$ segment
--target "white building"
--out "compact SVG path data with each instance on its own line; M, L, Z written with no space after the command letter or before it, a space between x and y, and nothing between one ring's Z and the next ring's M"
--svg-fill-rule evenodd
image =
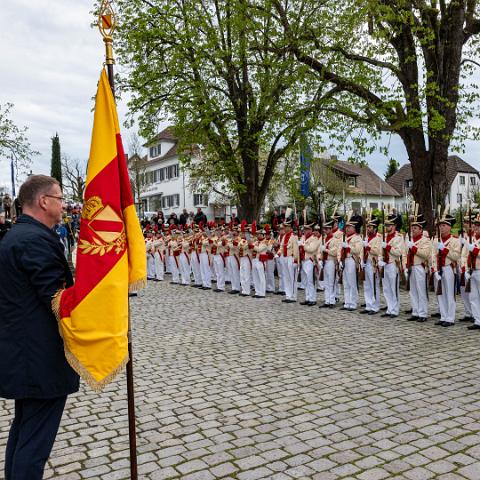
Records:
M209 195L191 190L188 172L183 169L180 163L177 149L178 141L173 135L171 129L166 128L145 145L148 149L142 169L143 183L140 194L142 205L142 212L155 212L162 210L166 218L171 213L176 213L178 217L184 208L189 212L196 212L200 206L209 220L224 218L229 221L231 208L225 205L217 195Z
M462 204L465 208L469 202L474 202L475 195L480 191L480 172L469 164L457 156L449 156L447 167L447 180L449 188L445 203L450 205L451 210L455 212ZM411 200L410 192L413 185L413 178L411 164L409 163L404 165L393 175L387 180L388 184L396 190L401 196L398 198L397 209L404 212Z

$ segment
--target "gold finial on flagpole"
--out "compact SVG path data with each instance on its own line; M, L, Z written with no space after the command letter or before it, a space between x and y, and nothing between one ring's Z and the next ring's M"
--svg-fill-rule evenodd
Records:
M105 63L108 65L113 65L115 62L113 56L113 33L116 27L116 16L114 11L110 0L102 0L99 12L98 21L98 27L104 41L106 49L106 58Z

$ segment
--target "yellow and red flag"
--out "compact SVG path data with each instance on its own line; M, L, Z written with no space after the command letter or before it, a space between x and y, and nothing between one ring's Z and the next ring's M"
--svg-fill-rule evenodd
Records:
M53 301L53 307L59 321L60 332L63 338L66 357L72 367L94 390L102 390L128 362L128 291L142 286L146 280L146 262L144 240L134 206L126 162L119 129L118 118L115 103L105 70L103 70L99 82L96 98L92 137L78 244L75 283L72 287L58 292Z

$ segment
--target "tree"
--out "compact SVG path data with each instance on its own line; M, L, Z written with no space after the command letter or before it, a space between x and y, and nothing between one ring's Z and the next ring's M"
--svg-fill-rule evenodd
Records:
M398 170L400 165L399 162L392 158L389 161L388 165L387 170L384 176L385 180L386 180L396 173Z
M60 184L61 188L63 188L62 167L61 159L60 142L59 137L57 132L56 135L51 139L52 143L51 172L51 176L56 179L57 179Z
M446 171L449 149L455 139L461 140L472 134L478 139L478 133L465 121L474 115L474 100L479 98L474 88L466 83L478 55L480 25L478 1L474 0L401 0L347 0L340 2L325 0L292 0L287 3L280 0L272 0L278 24L285 32L286 42L268 46L269 51L283 52L287 50L293 52L299 62L317 74L319 82L325 82L337 88L324 112L337 120L336 124L340 129L351 122L366 129L377 138L379 133L398 134L403 141L413 172L413 196L420 205L431 229L433 221L433 204L444 204L448 188Z
M26 135L28 128L26 127L20 128L12 121L10 117L13 104L7 102L4 106L0 104L0 158L5 158L12 162L17 173L27 173L32 163L32 157L40 153L33 150Z
M63 154L62 161L62 170L65 181L64 186L65 190L75 202L82 202L85 187L86 169L86 164L78 159L74 160Z
M240 216L250 221L257 218L280 159L295 147L300 134L318 123L318 106L329 93L315 85L308 89L309 79L314 80L308 69L295 62L291 52L271 53L264 48L275 38L283 35L271 17L270 0L257 0L263 8L251 8L246 0L119 0L120 19L118 51L120 60L131 69L121 83L122 89L133 93L129 105L131 112L140 116L141 135L150 139L156 131L159 119L168 118L173 121L184 166L198 169L198 165L192 165L192 144L198 149L204 172L208 172L210 180L223 185L236 196Z

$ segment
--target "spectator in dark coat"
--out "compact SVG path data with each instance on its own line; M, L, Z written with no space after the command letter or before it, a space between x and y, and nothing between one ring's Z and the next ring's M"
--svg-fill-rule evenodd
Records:
M187 209L183 209L181 216L180 214L179 222L184 228L185 226L188 222L189 215Z
M240 224L240 221L234 212L233 214L232 212L231 217L231 224L234 226L236 226Z
M54 225L61 222L63 207L62 191L56 179L42 175L33 175L20 187L19 196L23 209L23 214L0 245L0 397L15 399L15 412L7 443L5 458L5 480L42 480L44 467L52 449L68 394L78 391L79 377L66 361L63 344L51 304L53 295L61 288L70 286L74 283L57 234L52 230Z
M194 223L198 225L201 222L203 222L203 225L206 225L207 221L207 217L206 216L203 212L200 206L197 208L197 212L195 215L194 219Z

